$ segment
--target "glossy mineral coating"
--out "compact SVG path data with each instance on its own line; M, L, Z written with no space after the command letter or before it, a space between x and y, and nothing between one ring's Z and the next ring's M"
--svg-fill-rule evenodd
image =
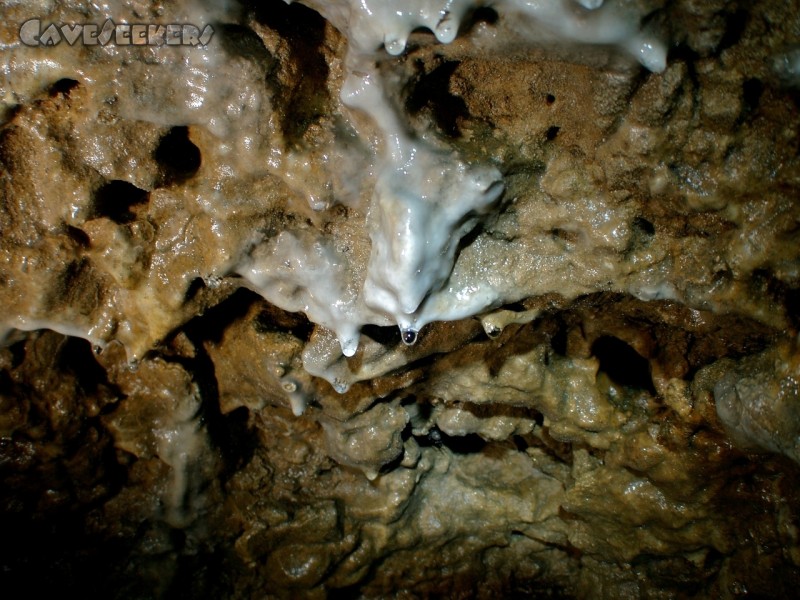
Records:
M255 0L243 3L3 3L0 30L0 299L7 336L0 353L0 585L36 596L68 593L114 598L480 597L671 598L792 597L799 584L800 238L798 109L800 18L798 3L668 0L524 2L408 2L396 19L379 0L294 3ZM215 35L206 47L26 46L18 40L21 22L101 23L212 23Z

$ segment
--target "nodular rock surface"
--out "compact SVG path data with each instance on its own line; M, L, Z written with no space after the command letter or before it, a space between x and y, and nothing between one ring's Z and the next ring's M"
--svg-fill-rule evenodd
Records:
M445 303L447 290L503 289L503 303L478 315L427 324L413 341L380 314L361 327L358 348L350 358L324 319L348 313L370 271L370 201L384 143L370 118L340 102L348 39L313 9L276 0L221 4L131 2L102 5L72 1L0 4L0 302L5 334L0 363L0 590L23 589L32 597L72 592L102 598L495 598L502 597L647 598L794 597L800 581L800 2L673 0L621 1L669 44L666 70L652 73L613 48L554 43L543 36L520 44L519 22L487 7L473 12L452 44L438 44L429 31L415 31L400 57L377 52L376 66L410 137L501 173L505 191L491 212L475 217L459 241L450 279L424 301ZM101 23L110 16L116 22L213 24L215 35L206 47L26 46L18 41L21 23ZM270 292L287 300L282 308L263 299ZM266 292L249 278L258 264Z

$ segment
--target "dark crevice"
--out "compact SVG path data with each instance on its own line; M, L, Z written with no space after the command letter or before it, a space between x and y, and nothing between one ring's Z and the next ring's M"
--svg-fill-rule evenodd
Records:
M216 448L222 461L220 476L223 483L251 460L258 444L257 433L249 427L249 411L243 406L227 414L222 414L215 364L205 347L205 341L220 342L225 331L231 324L244 318L254 303L262 301L258 296L246 289L240 289L204 314L190 320L182 329L193 345L194 351L190 357L178 355L167 358L181 365L190 375L197 386L201 400L198 418L205 425L211 445Z
M581 234L579 231L569 230L561 228L554 228L548 232L552 235L554 239L560 240L565 243L571 245L576 244L579 240L580 242Z
M649 220L641 216L635 218L631 223L631 234L628 245L626 249L627 252L634 252L648 246L655 235L655 225Z
M139 188L128 182L120 180L113 180L101 187L95 194L92 217L106 217L117 223L122 224L128 223L136 219L136 209L146 205L149 200L148 192Z
M548 128L545 134L546 141L551 141L555 140L558 135L560 131L560 127L553 125Z
M182 328L192 340L200 343L207 340L217 343L221 341L225 330L234 322L241 319L246 315L252 304L262 301L259 295L244 288L240 288L230 296L215 306L188 321Z
M417 80L406 101L406 108L414 116L426 109L430 110L431 115L437 126L445 135L451 138L460 137L459 120L468 118L469 114L466 104L462 98L450 93L450 80L460 63L456 61L446 61L433 69L430 73L424 74Z
M684 42L682 42L669 48L667 59L667 64L671 65L681 62L685 63L689 67L693 69L695 64L700 58L699 54L690 47Z
M429 447L446 448L456 454L469 454L480 453L487 446L487 442L477 434L469 434L462 436L450 436L443 432L438 427L432 426L426 435L416 437L418 444L423 447Z
M569 327L565 320L561 316L556 316L557 328L554 334L550 339L551 348L552 348L554 352L563 357L567 357L568 341L568 333Z
M200 149L189 139L189 129L185 126L175 126L167 134L162 137L155 151L154 157L162 170L163 185L183 182L196 174L200 167L202 162Z
M759 78L748 78L743 84L743 95L744 109L746 113L753 112L758 106L764 91L764 84Z
M800 329L800 288L790 288L786 290L784 302L787 315L792 326L795 330Z
M76 80L68 78L62 78L54 83L50 88L49 93L52 98L59 95L69 97L71 91L79 86L79 82Z
M481 234L485 232L485 229L482 223L477 223L473 228L465 233L459 241L458 247L456 253L456 259L465 248L467 248L473 244ZM466 215L464 219L468 219L471 215Z
M310 339L315 327L309 320L304 313L290 313L266 302L262 300L264 307L255 318L254 325L257 331L261 333L274 332L287 332L299 339L306 342Z
M574 459L572 443L559 441L552 437L549 432L549 428L541 425L535 434L529 434L526 438L530 447L540 448L546 455L555 461L564 464L571 465Z
M391 347L396 346L401 340L400 331L397 326L380 326L368 324L361 328L361 333L373 340L384 346Z
M91 245L91 240L89 236L84 231L77 227L70 225L66 225L66 232L70 239L72 239L76 244L82 248L89 248Z
M592 354L598 359L600 371L605 372L611 380L619 385L649 392L652 396L656 394L654 385L652 380L649 361L640 355L628 344L613 336L603 336L594 341L592 348Z
M258 304L262 307L251 322L258 333L287 332L304 341L310 340L314 327L304 314L287 312L265 301L261 296L246 288L239 288L221 302L188 321L182 328L191 338L201 342L207 340L219 344L226 329L235 322L244 319L253 306ZM202 278L195 278L190 285L190 293L196 295L206 286Z
M97 362L90 343L83 339L75 337L66 337L58 356L57 369L72 372L76 378L78 386L88 395L96 395L100 386L114 389L114 395L120 395L119 390L109 382L106 370Z
M723 35L716 49L717 56L724 50L736 45L740 40L746 28L750 15L748 10L744 9L740 9L730 15L727 19L727 26Z
M632 221L632 226L635 231L648 237L652 237L655 233L655 227L653 223L647 219L643 217L637 217Z
M201 277L194 277L190 283L185 293L184 297L186 303L190 302L195 299L202 290L206 288L205 280Z
M471 12L464 21L462 28L465 35L473 28L480 23L484 23L489 25L493 25L497 23L499 19L499 15L496 10L488 6L480 6Z
M524 312L528 310L525 305L521 302L512 302L503 305L500 309L515 312Z

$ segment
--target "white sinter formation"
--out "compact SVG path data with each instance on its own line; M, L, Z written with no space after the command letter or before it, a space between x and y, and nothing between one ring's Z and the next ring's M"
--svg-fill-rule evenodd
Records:
M543 26L558 39L583 43L615 45L630 54L651 71L664 70L667 50L656 38L639 30L639 15L628 14L613 3L596 0L499 0L493 3L470 0L345 0L331 1L303 0L348 37L347 75L341 93L342 104L367 114L382 132L384 149L369 210L368 223L372 247L363 287L354 290L345 257L319 239L303 244L292 233L284 233L251 256L238 270L267 300L289 311L302 310L313 321L334 331L345 356L352 356L358 348L360 326L369 323L379 325L398 324L405 343L414 343L420 328L431 321L456 319L476 315L505 301L501 292L488 282L448 287L460 240L497 205L503 186L500 172L491 165L467 165L451 152L444 152L411 135L404 120L387 93L376 63L383 51L396 56L404 52L409 34L418 27L430 29L440 43L452 43L466 14L481 6L489 6L504 14Z

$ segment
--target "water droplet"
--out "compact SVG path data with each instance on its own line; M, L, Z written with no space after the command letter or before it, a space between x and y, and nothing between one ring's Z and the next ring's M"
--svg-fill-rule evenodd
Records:
M415 329L407 328L401 330L401 338L404 344L409 345L413 345L417 341L418 333Z
M346 393L350 387L348 383L336 377L332 383L332 385L337 392L337 393L342 394Z
M302 415L307 407L307 403L304 397L296 394L290 396L290 404L293 414L298 417Z
M405 49L406 44L406 40L396 39L385 39L384 44L387 53L394 56L398 56L402 54Z
M439 42L447 44L451 42L455 39L457 33L457 29L449 18L445 18L437 25L434 32Z
M340 341L340 345L342 352L345 357L350 357L354 356L358 348L358 343L359 343L357 338L348 338Z

